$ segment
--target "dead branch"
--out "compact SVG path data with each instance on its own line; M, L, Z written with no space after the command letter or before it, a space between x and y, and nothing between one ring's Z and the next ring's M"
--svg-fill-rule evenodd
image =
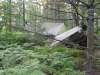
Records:
M36 32L24 29L25 28L22 28L18 27L14 25L12 26L11 27L21 31L29 33L33 33L41 36L47 37L49 36L45 36L45 35L38 32ZM64 43L64 42L60 40L54 38L56 36L54 35L49 33L47 34L50 34L51 38L52 36L54 40L61 42L63 45ZM9 26L11 25L6 25Z
M70 20L74 20L78 18L72 19L56 19L48 17L47 17L40 15L35 15L31 13L26 12L26 13L31 15L34 16L40 17L45 19L54 20L61 20L65 21ZM83 19L79 19L79 20L83 20ZM88 20L86 19L84 19L84 20Z
M94 34L94 35L100 42L100 37L98 35Z

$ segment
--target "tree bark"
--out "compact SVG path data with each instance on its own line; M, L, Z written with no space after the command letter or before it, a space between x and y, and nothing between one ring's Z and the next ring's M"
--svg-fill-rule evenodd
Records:
M91 6L88 8L88 22L87 35L87 50L88 48L87 53L87 74L85 75L95 75L94 65L95 67L94 62L94 4L90 5L90 4L92 0L88 0L88 4Z

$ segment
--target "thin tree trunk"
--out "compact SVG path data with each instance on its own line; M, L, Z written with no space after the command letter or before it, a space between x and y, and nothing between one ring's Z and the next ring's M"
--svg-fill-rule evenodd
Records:
M78 26L78 19L77 14L73 14L74 23L75 23L74 27L77 26Z
M71 20L70 21L70 26L72 29L74 26L74 20L73 15L74 14L70 13L69 14L70 19L73 19ZM69 11L72 12L72 10Z
M25 28L25 0L23 0L23 25Z
M18 15L20 15L19 19L18 20L19 23L16 24L19 26L21 25L21 1L19 0L19 10Z
M58 3L57 8L58 11L59 9L58 13L57 11L57 17L58 21L56 22L60 23L61 22L60 18L61 19L60 15L60 11L59 13L60 9L60 5Z
M87 74L85 75L95 75L94 64L94 10L93 3L88 9L88 22L87 35L87 49L88 47L87 56ZM91 1L92 0L88 0L88 4L90 5Z
M3 20L4 20L4 25L6 28L6 34L7 36L7 27L6 27L7 23L6 19L4 16ZM3 14L3 15L6 16L6 9L4 7ZM5 1L4 0L4 2L5 2Z
M56 8L55 13L55 19L59 19L57 20L54 21L60 23L61 22L60 11L59 13L60 9L60 5L55 3L55 10ZM57 10L59 11L56 11Z
M47 7L47 17L48 19L48 5ZM48 4L48 0L47 0L47 4ZM47 19L47 23L49 20Z
M12 31L12 27L11 22L12 22L11 15L11 9L10 7L9 14L10 16L9 21L10 29L10 33ZM11 6L11 0L8 0L8 1Z

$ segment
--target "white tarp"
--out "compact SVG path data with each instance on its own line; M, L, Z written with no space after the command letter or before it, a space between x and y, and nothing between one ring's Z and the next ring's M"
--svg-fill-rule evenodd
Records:
M80 27L78 26L65 32L55 37L55 40L52 42L51 46L52 46L58 43L58 42L63 40L68 37L72 35L83 28ZM58 40L60 41L57 41Z
M58 35L66 31L64 24L65 23L43 23L42 27L46 28L46 30L42 33L45 35Z

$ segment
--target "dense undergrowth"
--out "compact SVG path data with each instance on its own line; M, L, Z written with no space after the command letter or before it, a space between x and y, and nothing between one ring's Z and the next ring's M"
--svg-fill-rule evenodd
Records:
M10 33L4 34L6 33L1 33L0 38L0 75L85 75L85 71L82 70L84 70L82 66L83 65L85 65L85 62L84 64L81 62L85 61L84 59L86 55L85 51L81 51L77 50L67 49L63 47L59 46L60 47L55 46L53 47L49 47L49 45L45 45L43 46L35 44L36 43L32 41L29 39L29 35L28 37L21 33L18 32L14 33ZM83 69L80 69L81 68Z

